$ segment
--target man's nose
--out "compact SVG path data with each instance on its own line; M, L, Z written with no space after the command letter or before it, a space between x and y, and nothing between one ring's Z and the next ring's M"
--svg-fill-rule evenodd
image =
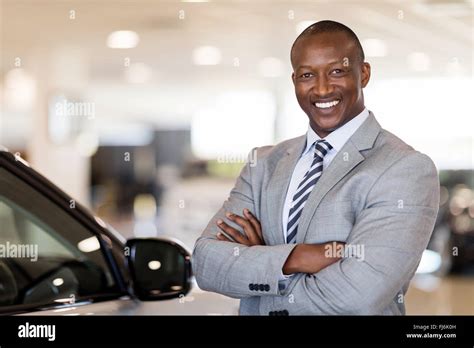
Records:
M333 90L333 86L329 83L328 78L324 76L320 76L319 78L315 79L316 80L313 89L314 94L316 94L319 98L323 98L327 96L332 94Z

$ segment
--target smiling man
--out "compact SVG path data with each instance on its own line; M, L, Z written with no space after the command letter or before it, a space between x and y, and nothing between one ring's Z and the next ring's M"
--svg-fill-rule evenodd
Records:
M293 45L291 52L291 60L294 71L292 76L298 101L301 107L309 117L311 129L323 138L360 114L364 109L364 99L362 90L370 80L370 65L364 62L364 53L357 36L348 28L334 22L324 21L311 26L300 35ZM327 30L340 27L345 30Z
M345 25L332 21L321 21L310 26L296 39L291 50L292 78L298 103L310 119L307 134L275 145L257 148L256 165L244 167L229 197L210 222L196 243L193 256L193 267L198 284L202 289L241 299L240 314L249 315L326 314L386 314L399 315L405 313L404 296L431 235L438 209L439 191L437 171L431 160L382 128L364 103L363 89L369 82L371 70L356 34Z

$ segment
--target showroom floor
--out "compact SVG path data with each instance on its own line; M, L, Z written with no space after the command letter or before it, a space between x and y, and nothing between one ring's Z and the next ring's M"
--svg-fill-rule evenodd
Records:
M469 277L451 276L440 278L432 276L416 276L412 281L406 297L407 303L407 313L425 315L429 314L456 315L472 315L474 312L474 277Z

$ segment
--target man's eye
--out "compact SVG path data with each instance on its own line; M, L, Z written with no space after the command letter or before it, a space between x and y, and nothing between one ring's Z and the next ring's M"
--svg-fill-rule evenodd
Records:
M331 71L331 74L339 74L343 73L343 70L339 69L335 69Z
M310 73L305 73L303 74L299 77L305 78L309 78L314 74Z

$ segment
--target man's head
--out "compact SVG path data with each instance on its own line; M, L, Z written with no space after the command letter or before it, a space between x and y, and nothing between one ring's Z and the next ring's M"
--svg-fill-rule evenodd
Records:
M359 114L364 109L364 99L362 90L367 84L370 78L370 65L364 62L364 53L358 38L352 30L341 23L327 20L315 23L304 30L296 39L291 50L291 61L293 68L292 77L298 102L309 118L311 127L319 136L324 137Z

